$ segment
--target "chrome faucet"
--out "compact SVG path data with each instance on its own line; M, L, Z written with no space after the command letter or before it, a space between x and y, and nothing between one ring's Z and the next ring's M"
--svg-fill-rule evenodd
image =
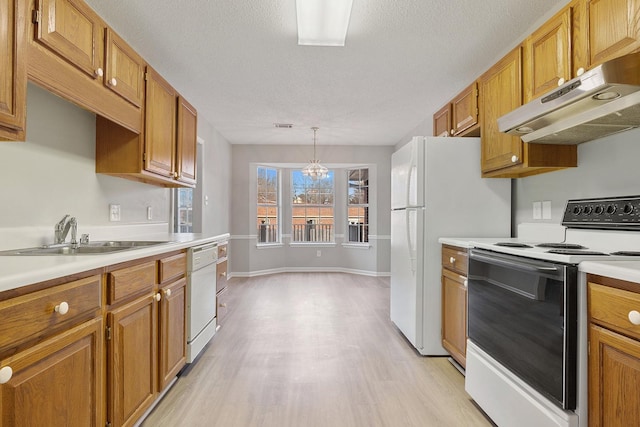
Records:
M78 244L76 239L77 235L77 221L75 217L71 217L67 213L55 226L55 233L54 244L63 244L70 229L71 231L71 242L72 247L77 248Z

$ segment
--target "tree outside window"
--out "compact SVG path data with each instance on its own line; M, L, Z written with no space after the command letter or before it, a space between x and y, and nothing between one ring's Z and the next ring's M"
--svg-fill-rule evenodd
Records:
M363 243L369 241L369 168L356 169L348 170L348 192L347 211L348 242Z
M265 167L260 166L257 169L257 232L259 243L276 243L280 241L279 224L279 190L278 169Z
M292 172L292 242L334 242L334 171L329 171L327 178L315 180L303 175L301 171L297 170Z

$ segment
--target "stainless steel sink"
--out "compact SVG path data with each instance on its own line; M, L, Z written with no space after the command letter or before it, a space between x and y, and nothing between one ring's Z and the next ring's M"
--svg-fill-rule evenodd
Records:
M87 255L106 254L110 253L143 248L162 244L171 243L166 241L94 241L87 244L83 244L73 249L70 244L55 245L2 251L0 251L0 256L22 256L55 255Z

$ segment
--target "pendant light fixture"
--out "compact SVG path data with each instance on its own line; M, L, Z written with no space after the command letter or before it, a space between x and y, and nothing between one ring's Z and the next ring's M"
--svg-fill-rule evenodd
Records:
M328 175L328 169L324 166L320 164L320 160L316 159L316 142L318 127L311 127L314 133L313 140L314 151L313 149L313 158L308 165L305 166L302 170L303 175L310 177L314 181L326 178Z

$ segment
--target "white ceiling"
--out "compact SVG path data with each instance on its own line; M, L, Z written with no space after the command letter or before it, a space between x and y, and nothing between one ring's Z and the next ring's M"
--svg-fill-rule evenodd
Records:
M210 122L219 133L232 144L311 144L313 133L309 127L319 126L318 145L394 145L470 83L554 10L558 10L568 0L353 0L352 14L345 47L297 46L295 0L85 0L197 109L200 117ZM293 129L275 129L273 123L292 123Z

